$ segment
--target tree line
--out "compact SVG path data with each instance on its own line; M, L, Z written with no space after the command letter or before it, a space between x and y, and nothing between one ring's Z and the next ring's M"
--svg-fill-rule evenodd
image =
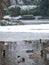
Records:
M43 16L49 16L49 0L38 0L38 2L35 0L36 1L38 8L37 6L35 14L37 14ZM4 15L4 11L3 2L7 7L10 6L10 2L9 1L11 0L8 0L8 4L7 6L6 2L3 1L5 0L0 0L0 19L2 19ZM34 1L34 0L31 0L32 4ZM30 1L28 0L28 4ZM23 1L26 2L26 0Z

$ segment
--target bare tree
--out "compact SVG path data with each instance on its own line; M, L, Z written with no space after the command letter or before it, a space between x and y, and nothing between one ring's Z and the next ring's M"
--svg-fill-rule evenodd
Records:
M0 0L0 19L3 19L4 13L4 8L3 3L6 7L10 6L10 0Z
M11 4L10 0L3 0L3 3L7 6L5 7L9 7Z
M0 19L3 19L4 13L4 9L2 5L3 4L2 0L0 0Z

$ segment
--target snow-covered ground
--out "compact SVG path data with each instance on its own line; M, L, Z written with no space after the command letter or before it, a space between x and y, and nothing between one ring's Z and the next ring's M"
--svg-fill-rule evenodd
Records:
M8 26L0 26L0 32L26 32L24 31L29 32L43 32L48 33L49 31L49 24L43 24L39 25L20 25Z
M20 20L22 23L26 25L27 24L49 24L49 20L47 19L42 19L38 20L38 19L31 20L27 20L23 19L25 20Z
M10 15L6 15L2 18L12 20L16 20L20 18L21 18L21 16L11 17Z
M15 26L0 26L0 41L14 41L27 40L32 40L36 39L34 40L39 39L49 39L49 24L43 24L41 25L21 25L17 26L19 25Z
M23 19L25 20L21 19L23 17L21 16L12 17L9 15L7 15L3 17L4 19L15 20L13 21L17 20L21 22L26 25L26 24L30 25L28 24L49 24L49 19L39 19L38 21L38 18L42 17L40 16L33 16L36 18L32 20L27 20Z

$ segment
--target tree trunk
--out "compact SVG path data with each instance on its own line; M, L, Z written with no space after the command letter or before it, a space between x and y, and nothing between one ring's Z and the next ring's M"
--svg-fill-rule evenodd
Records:
M4 14L4 10L2 4L2 0L0 0L0 19L3 19Z
M9 7L11 4L10 0L6 0L6 2L5 2L7 7Z

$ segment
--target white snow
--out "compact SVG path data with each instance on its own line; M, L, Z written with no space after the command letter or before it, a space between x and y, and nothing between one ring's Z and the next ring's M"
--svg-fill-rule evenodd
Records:
M22 23L27 24L39 24L43 23L42 24L44 23L48 24L49 22L49 20L45 20L47 19L43 20L42 19L40 20L37 19L33 20L27 20L23 19L25 20L20 20Z
M21 18L21 16L11 17L10 15L6 15L2 18L7 19L9 19L12 20L10 19L14 20L12 19L16 20L20 18Z
M22 5L24 6L20 6L20 8L25 10L26 9L32 9L38 7L35 5Z
M34 40L45 39L49 39L49 24L43 24L41 25L24 25L10 26L0 26L0 41L15 41L28 40Z
M0 32L0 41L6 41L4 42L12 41L13 42L25 40L36 40L42 39L46 40L44 39L49 39L49 33L37 32Z
M12 5L8 7L8 9L13 8L17 7L15 6L20 6L18 5Z
M43 24L39 25L21 25L9 26L0 26L0 32L26 32L24 31L29 32L49 32L49 24Z
M8 43L4 43L4 45L8 45Z
M6 15L2 18L7 19L11 19L10 15Z
M17 6L21 8L22 9L30 9L38 7L35 5L21 5L23 6L19 5L21 6L17 5L11 5L13 6L9 6L8 9L13 8L15 8Z

